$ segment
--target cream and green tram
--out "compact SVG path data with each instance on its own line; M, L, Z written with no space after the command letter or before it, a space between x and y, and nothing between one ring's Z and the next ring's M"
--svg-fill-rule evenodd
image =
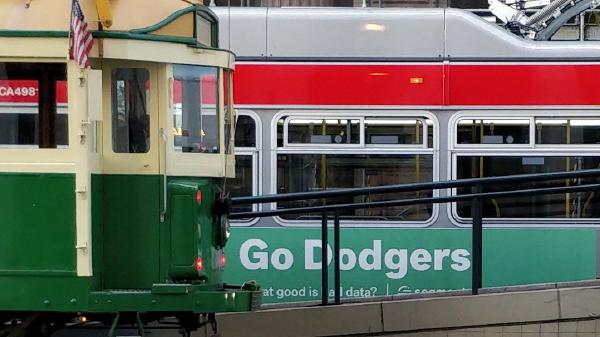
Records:
M41 336L79 317L81 321L98 319L112 324L145 322L172 316L189 331L201 325L198 313L251 310L258 302L260 293L252 282L239 287L227 286L221 276L227 260L223 252L229 233L227 220L217 212L225 179L233 176L235 167L231 141L234 116L231 90L234 55L217 47L218 18L204 6L181 0L131 0L118 2L79 0L94 39L89 66L83 69L69 56L71 0L40 1L2 0L0 6L0 335L22 331L22 335Z

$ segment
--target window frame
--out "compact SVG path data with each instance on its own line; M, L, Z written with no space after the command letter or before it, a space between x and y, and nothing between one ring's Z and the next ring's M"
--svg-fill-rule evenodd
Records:
M161 141L161 149L165 146L166 159L166 174L169 176L177 176L194 177L198 176L197 172L203 172L203 176L225 178L230 170L227 161L230 160L233 162L232 154L226 154L225 147L224 118L224 100L223 93L221 92L224 70L229 68L224 68L218 65L205 65L181 63L169 63L166 67L164 75L166 77L164 94L165 100L163 108L167 110L165 117L161 120L166 139ZM217 93L217 102L219 153L189 152L178 152L175 148L175 136L173 132L175 125L173 118L176 114L175 113L176 108L174 103L175 95L173 87L175 80L173 68L178 65L200 67L217 68L217 79L216 83Z
M457 179L458 163L457 157L467 156L498 157L567 157L578 156L583 157L600 156L600 144L536 144L536 119L600 119L600 111L578 110L524 110L481 110L459 111L449 118L448 151L448 177L453 180ZM458 121L465 119L530 119L530 139L529 144L457 144ZM589 227L600 227L599 218L510 218L484 218L483 226L504 228L521 227L531 228L542 227L562 227L566 228ZM453 202L447 209L447 215L453 225L464 228L471 228L472 219L458 216L457 203ZM447 189L447 195L457 195L456 188Z
M315 154L409 154L423 154L432 156L432 181L439 181L439 173L440 167L439 158L439 121L432 111L422 110L384 109L377 107L372 109L366 108L350 110L332 109L289 110L281 110L272 117L271 124L271 139L269 151L271 158L270 194L277 194L277 158L279 154L304 154L308 151ZM288 117L322 119L361 118L360 136L362 140L360 144L344 144L340 146L332 147L330 143L325 146L310 146L314 144L295 144L286 148L285 138L282 147L277 146L278 123L281 118ZM427 128L433 126L433 147L428 147L428 140L421 144L400 144L396 147L385 144L364 144L364 120L370 117L384 117L402 119L416 119L420 118L432 120L431 126L425 123L423 127L426 132L422 137L428 137ZM432 226L437 220L439 215L439 204L433 204L431 215L426 221L373 221L345 219L341 221L341 227L378 228L424 228ZM321 227L321 220L288 220L277 216L272 219L283 227ZM276 203L269 203L269 209L276 209ZM434 190L432 196L439 196L439 191ZM286 129L284 125L284 137Z
M241 110L237 110L238 119L241 116L248 116L254 121L255 127L255 147L235 147L235 134L232 141L234 149L234 155L250 155L252 158L252 168L253 170L252 185L253 196L262 195L262 174L259 174L262 161L262 126L260 122L260 118L258 114L252 110L243 109ZM249 227L256 224L260 218L254 216L254 218L230 220L231 226L234 227ZM252 204L252 212L257 212L262 210L262 204Z

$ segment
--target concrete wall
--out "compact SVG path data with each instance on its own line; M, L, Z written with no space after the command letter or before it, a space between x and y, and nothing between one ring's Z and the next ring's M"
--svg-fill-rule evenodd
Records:
M349 304L325 307L305 307L265 310L251 313L237 314L224 314L218 316L220 337L293 337L316 336L351 336L472 337L476 336L515 337L553 336L560 337L584 337L600 336L600 324L594 317L600 317L600 286L558 288L539 290L494 293L475 296L456 296L385 301L379 302ZM196 336L210 336L203 332Z

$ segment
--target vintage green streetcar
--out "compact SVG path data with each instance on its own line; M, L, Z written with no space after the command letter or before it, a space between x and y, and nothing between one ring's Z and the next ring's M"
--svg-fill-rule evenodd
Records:
M173 321L187 333L205 323L205 313L251 310L260 303L260 291L253 282L235 286L227 285L221 277L227 261L223 251L229 235L228 220L218 212L226 179L235 173L232 143L234 114L232 103L233 53L218 48L218 23L215 14L195 1L169 0L80 0L78 4L94 38L87 67L69 57L69 44L83 43L71 28L72 0L1 0L0 5L0 336L45 336L72 322L99 321L109 325L136 324L140 329L147 323L173 317Z

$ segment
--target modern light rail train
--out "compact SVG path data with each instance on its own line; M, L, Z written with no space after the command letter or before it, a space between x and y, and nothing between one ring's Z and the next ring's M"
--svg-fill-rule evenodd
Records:
M542 42L523 39L466 11L452 9L293 8L215 8L221 22L220 43L237 54L234 95L239 113L236 140L237 179L228 186L234 195L254 195L493 176L573 170L600 167L600 98L596 84L600 76L600 42ZM470 288L470 209L461 203L342 212L342 295L350 298ZM484 287L590 279L598 276L598 232L600 201L596 192L492 200L484 204ZM241 274L265 281L265 302L319 300L320 254L319 215L306 215L253 219L235 223L229 253L232 266L226 273L235 279ZM581 181L571 180L554 183L571 186ZM418 197L415 193L403 193L398 198ZM354 197L345 202L377 200ZM262 210L278 206L266 204Z

